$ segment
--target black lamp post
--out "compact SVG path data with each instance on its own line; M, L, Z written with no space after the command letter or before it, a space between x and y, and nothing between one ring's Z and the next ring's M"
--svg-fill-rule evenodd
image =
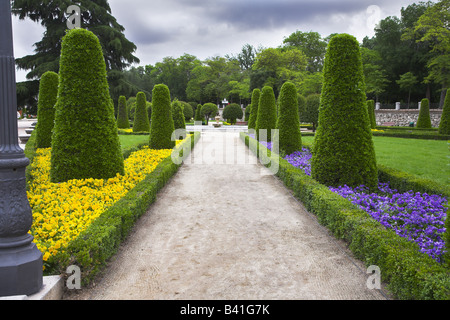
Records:
M0 0L0 296L29 295L36 293L42 288L43 280L43 269L42 254L32 242L33 238L28 232L32 223L32 212L27 198L26 189L25 170L29 162L18 143L18 135L17 112L15 63L13 51L12 23L11 14L11 0Z

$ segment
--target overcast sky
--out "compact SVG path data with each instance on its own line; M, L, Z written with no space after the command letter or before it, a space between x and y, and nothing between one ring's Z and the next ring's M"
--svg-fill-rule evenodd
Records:
M284 38L297 30L306 32L315 31L325 37L332 33L348 33L354 35L360 42L366 36L373 37L375 24L388 16L400 16L400 9L420 0L281 0L113 0L109 0L113 15L121 25L125 26L125 36L138 47L135 54L141 61L140 65L154 64L168 56L176 58L186 53L193 55L202 60L213 56L239 53L243 45L248 43L256 47L276 47L282 44ZM41 39L44 29L38 24L13 17L15 57L19 58L33 53L33 44ZM17 70L17 81L24 81L27 71Z

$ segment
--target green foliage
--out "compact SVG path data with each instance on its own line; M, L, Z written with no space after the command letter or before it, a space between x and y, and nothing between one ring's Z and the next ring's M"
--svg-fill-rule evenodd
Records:
M175 141L172 141L172 134L175 129L171 109L171 101L169 88L163 84L159 84L154 86L152 93L153 100L152 101L152 120L150 130L150 148L155 149L172 149L175 145Z
M256 123L257 119L258 111L260 96L261 92L260 89L254 89L252 93L251 102L252 107L251 112L249 119L248 126L249 129L255 129L256 127Z
M201 115L206 118L206 119L207 124L210 117L215 117L218 111L218 106L213 103L206 103L202 106L201 111Z
M131 126L130 125L128 118L127 107L126 102L126 98L125 96L121 96L119 97L118 106L118 110L117 125L119 129L127 129Z
M248 122L250 117L252 105L250 103L245 109L245 116L244 121Z
M136 109L134 119L133 132L149 132L150 130L150 124L147 109L147 102L145 93L141 92L139 92L136 97Z
M450 91L448 88L447 90L446 97L444 103L443 109L439 126L439 134L450 135Z
M227 119L231 121L231 124L235 124L236 123L236 119L241 119L243 116L243 112L241 108L238 104L233 103L228 105L224 108L223 113L222 115L224 119Z
M313 95L309 95L306 99L306 106L304 116L304 122L311 123L313 124L313 131L315 131L317 127L319 117L320 95L321 94L311 94Z
M109 94L105 64L99 39L92 32L82 29L75 29L68 32L63 40L62 45L60 64L60 78L57 104L56 104L54 132L52 138L51 167L51 181L56 182L62 182L72 179L94 178L105 179L124 173L124 164L119 139L113 104Z
M174 129L186 129L185 120L183 112L183 110L181 102L177 100L174 100L172 104L172 114L174 125Z
M376 125L375 108L375 104L374 100L368 100L366 103L368 112L370 125L371 129L376 129Z
M203 119L203 117L201 113L202 105L198 104L196 109L195 116L195 121L202 121Z
M305 115L306 107L306 99L303 95L299 94L297 95L298 99L298 107L299 121L301 122L305 122L303 119Z
M422 99L418 118L417 123L417 128L431 128L432 126L430 115L429 104L429 100L427 99Z
M271 141L273 132L272 129L276 129L277 115L277 110L275 96L272 87L266 86L261 90L260 100L259 101L258 111L255 130L258 140ZM265 132L260 130L266 130ZM266 136L264 139L264 134Z
M194 116L194 112L192 107L189 103L181 101L183 114L186 122L190 121L193 117Z
M38 121L36 127L37 134L36 137L36 148L50 148L52 140L52 131L54 126L55 110L55 105L57 101L59 78L58 74L50 71L44 73L40 81L38 105Z
M276 127L279 131L279 146L280 154L284 154L289 155L296 151L302 151L302 144L298 111L298 101L297 90L294 84L287 81L282 87L278 101L279 103L279 112Z
M374 148L366 104L365 85L359 45L358 41L352 36L347 34L341 34L333 37L330 42L327 50L324 68L324 83L321 98L321 103L319 115L319 125L315 137L313 155L311 161L312 177L321 183L330 186L347 185L353 187L364 185L370 188L376 188L378 183L376 161Z

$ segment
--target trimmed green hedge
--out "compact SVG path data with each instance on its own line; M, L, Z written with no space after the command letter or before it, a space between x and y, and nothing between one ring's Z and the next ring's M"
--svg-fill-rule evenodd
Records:
M256 129L256 124L258 113L259 102L261 93L260 89L254 89L252 93L251 101L252 109L251 107L251 112L249 117L248 126L249 129Z
M129 129L130 125L127 112L126 98L125 96L121 96L119 97L118 106L117 126L120 129Z
M426 99L422 99L421 104L421 106L418 117L417 124L416 123L417 128L431 128L432 126L430 115L429 104L429 100L425 98Z
M66 275L65 271L68 266L72 265L76 265L80 267L82 275L81 276L83 286L88 285L94 278L103 269L107 262L117 251L121 243L129 234L137 220L146 212L151 204L156 200L158 191L162 189L170 179L178 170L180 165L173 162L171 157L168 157L156 167L154 171L150 174L134 188L127 193L125 197L116 202L113 206L108 209L74 240L69 245L65 253L59 253L56 259L60 261L58 268L61 274ZM201 134L196 132L191 139L187 140L176 148L183 148L184 144L190 143L192 149L197 141L200 139ZM182 156L187 157L188 153Z
M150 132L150 124L149 117L147 109L147 101L146 96L144 92L139 92L136 96L136 109L134 118L133 131L134 132Z
M150 138L149 144L151 149L172 149L175 145L175 141L171 141L172 134L175 130L172 116L170 92L169 87L163 84L159 84L154 86L152 93L152 119L150 127Z
M329 190L327 186L322 185L299 169L292 166L285 159L279 159L279 169L277 175L293 193L295 197L303 203L308 211L316 215L320 223L328 228L337 238L345 240L356 257L362 261L368 266L377 265L381 271L382 280L388 284L388 288L398 299L419 299L446 300L450 299L450 269L443 264L439 264L427 255L419 251L418 245L399 236L392 230L386 229L366 212L354 205L348 200ZM268 163L272 153L245 133L241 133L240 136L255 154L259 155L258 148L263 148L261 163ZM390 177L395 175L393 171L389 171ZM379 174L383 174L382 168Z
M37 134L36 141L36 148L50 148L52 141L52 133L54 125L55 113L55 106L57 99L59 80L59 75L51 70L42 75L40 82L38 105L38 119L36 127Z
M439 127L439 133L441 134L450 135L450 89L447 89L446 97L444 101L443 111L442 113L440 122Z

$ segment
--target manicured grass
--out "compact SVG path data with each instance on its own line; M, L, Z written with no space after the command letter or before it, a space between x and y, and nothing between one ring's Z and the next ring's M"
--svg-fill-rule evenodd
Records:
M387 137L373 137L377 160L377 164L381 164L407 173L416 175L422 178L433 180L441 184L446 185L450 185L450 158L449 145L447 141L429 140L411 139ZM312 144L315 138L311 136L303 136L302 141L307 144Z
M137 146L145 143L149 144L149 135L119 135L122 150L126 150Z

